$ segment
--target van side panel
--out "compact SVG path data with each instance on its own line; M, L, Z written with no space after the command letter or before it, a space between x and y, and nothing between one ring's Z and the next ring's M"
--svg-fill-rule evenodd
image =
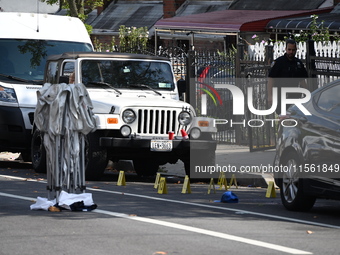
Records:
M66 51L93 51L93 46L90 38L85 26L80 19L66 16L29 13L0 12L0 24L6 24L0 26L0 93L3 93L0 97L0 151L20 152L24 154L28 160L30 154L33 123L34 114L37 102L37 91L42 87L43 81L43 73L47 56L55 54L60 54Z
M54 15L27 13L14 13L0 12L0 24L7 24L0 27L0 38L21 39L52 40L62 41L85 42L89 44L92 44L89 36L83 23L78 18Z
M22 111L18 108L12 107L8 107L0 106L0 151L7 151L18 152L16 151L24 152L28 152L30 148L30 142L31 138L30 134L30 130L25 129L25 125L23 121Z

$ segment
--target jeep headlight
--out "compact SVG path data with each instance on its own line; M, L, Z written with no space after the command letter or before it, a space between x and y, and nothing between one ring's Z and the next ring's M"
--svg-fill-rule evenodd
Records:
M0 86L0 101L6 102L17 103L17 100L16 95L14 89L10 88L5 88L7 87Z
M134 111L130 109L128 109L124 111L122 115L122 118L125 123L130 124L134 122L136 118L136 115Z
M182 111L179 115L178 120L180 124L186 126L190 124L192 120L192 117L190 113L186 111Z

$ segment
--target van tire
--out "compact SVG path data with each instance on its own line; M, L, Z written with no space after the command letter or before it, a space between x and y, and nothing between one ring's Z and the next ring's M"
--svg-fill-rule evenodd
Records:
M41 130L35 129L33 133L31 144L31 157L33 169L38 173L45 173L47 172L46 159L46 151L43 142L43 133L39 131Z

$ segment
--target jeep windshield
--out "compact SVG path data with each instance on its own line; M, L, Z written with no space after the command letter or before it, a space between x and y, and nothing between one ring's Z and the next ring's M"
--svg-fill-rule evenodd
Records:
M159 61L141 60L106 60L108 59L100 60L95 60L84 60L81 62L82 82L86 87L91 88L96 87L96 84L100 85L103 83L109 84L115 88L122 89L140 89L163 90L174 90L174 82L171 67L168 63Z
M42 40L31 40L9 39L0 39L0 80L6 82L25 83L42 84L46 59L47 55L60 54L67 51L75 52L73 51L92 51L91 45L83 43L77 42Z

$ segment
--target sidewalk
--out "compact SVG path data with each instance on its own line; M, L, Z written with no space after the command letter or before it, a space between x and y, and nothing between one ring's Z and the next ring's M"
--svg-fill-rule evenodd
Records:
M3 152L2 152L0 152L0 161L12 161L19 162L21 161L17 158L20 156L20 153Z
M242 185L247 185L266 187L269 181L275 181L272 175L268 173L263 172L262 170L269 167L273 165L275 154L275 149L266 150L262 151L250 152L249 147L245 146L229 145L218 145L218 148L216 152L216 164L230 164L230 166L234 166L238 169L248 170L253 169L258 169L258 173L241 173L237 175L238 181Z

